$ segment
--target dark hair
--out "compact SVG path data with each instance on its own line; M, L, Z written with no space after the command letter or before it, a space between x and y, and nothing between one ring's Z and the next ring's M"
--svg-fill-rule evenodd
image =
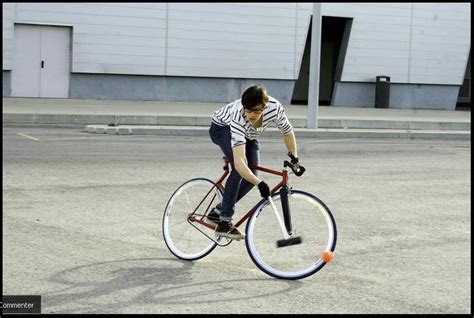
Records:
M255 85L246 89L242 95L241 102L245 109L251 109L258 105L266 104L268 101L268 94L266 88L262 85Z

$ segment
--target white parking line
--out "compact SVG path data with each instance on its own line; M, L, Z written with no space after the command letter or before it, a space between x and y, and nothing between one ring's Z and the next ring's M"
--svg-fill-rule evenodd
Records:
M26 138L36 141L41 141L41 140L35 137L33 137L23 133L18 133L18 135L19 135Z
M356 138L347 138L345 139L341 139L323 140L312 140L314 141L301 142L302 145L310 144L315 143L320 143L333 142L337 142L353 140Z
M78 140L82 140L95 139L99 139L107 137L107 136L92 136L90 137L86 137L68 138L57 138L41 140L44 142L47 141L61 141Z
M61 138L41 139L40 139L29 134L23 133L18 133L16 134L29 139L40 142L57 141L62 141L77 140L81 140L94 139L105 138L109 136L100 136L80 137L73 137L67 138L69 137Z

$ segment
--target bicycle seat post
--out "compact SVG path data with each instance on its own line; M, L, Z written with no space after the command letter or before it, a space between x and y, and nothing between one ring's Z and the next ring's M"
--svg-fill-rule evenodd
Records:
M222 159L224 160L224 163L223 170L229 170L229 165L230 161L224 156Z
M282 185L284 186L288 186L288 182L289 178L288 179L289 172L288 167L284 165L283 167L282 174L283 172L282 179Z

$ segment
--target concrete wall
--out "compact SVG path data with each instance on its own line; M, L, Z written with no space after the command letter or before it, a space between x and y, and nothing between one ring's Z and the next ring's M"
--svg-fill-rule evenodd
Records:
M389 108L424 109L435 109L454 110L456 105L459 91L459 86L453 85L431 85L409 84L402 84L390 83L390 90ZM374 107L375 103L375 83L340 82L336 82L333 94L333 106L356 107Z
M189 101L204 102L228 102L240 98L245 88L256 83L260 83L266 86L272 96L287 104L291 102L291 96L293 89L293 81L270 80L266 79L257 80L251 79L192 78L188 77L131 76L122 75L72 74L70 85L70 97L86 99L139 100Z

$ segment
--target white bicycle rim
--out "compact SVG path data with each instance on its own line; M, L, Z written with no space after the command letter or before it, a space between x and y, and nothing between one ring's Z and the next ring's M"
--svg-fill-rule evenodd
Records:
M268 200L262 203L257 209L248 222L246 240L248 251L252 259L261 270L270 275L278 278L289 279L300 279L312 275L320 269L326 264L321 257L315 257L314 262L308 266L299 270L290 272L281 270L270 265L262 258L254 241L254 232L260 213L270 204ZM331 214L328 209L311 195L297 190L293 190L291 196L296 199L306 200L310 204L314 206L313 213L316 212L321 213L326 222L328 236L325 250L330 251L334 249L336 237L336 227ZM277 207L281 210L281 204L276 204L280 202L280 195L277 194L272 197ZM308 212L308 222L311 222L311 216ZM266 212L271 213L272 212L267 210ZM277 219L274 215L273 218ZM286 246L281 249L287 248Z
M164 239L167 246L173 254L179 258L187 260L195 260L204 257L214 249L218 245L206 237L190 224L187 224L186 213L183 213L183 222L186 222L187 227L185 231L190 231L195 238L201 242L203 247L196 252L186 252L179 248L175 243L170 231L170 217L174 211L173 209L178 198L182 196L186 198L190 206L193 206L192 198L186 195L188 189L200 185L201 185L203 189L209 190L214 183L208 179L202 178L197 178L186 182L177 189L171 197L165 209L162 226ZM222 193L217 187L212 191L218 194L218 199L215 203L222 201ZM206 193L204 192L199 192L201 195L196 197L202 199Z

